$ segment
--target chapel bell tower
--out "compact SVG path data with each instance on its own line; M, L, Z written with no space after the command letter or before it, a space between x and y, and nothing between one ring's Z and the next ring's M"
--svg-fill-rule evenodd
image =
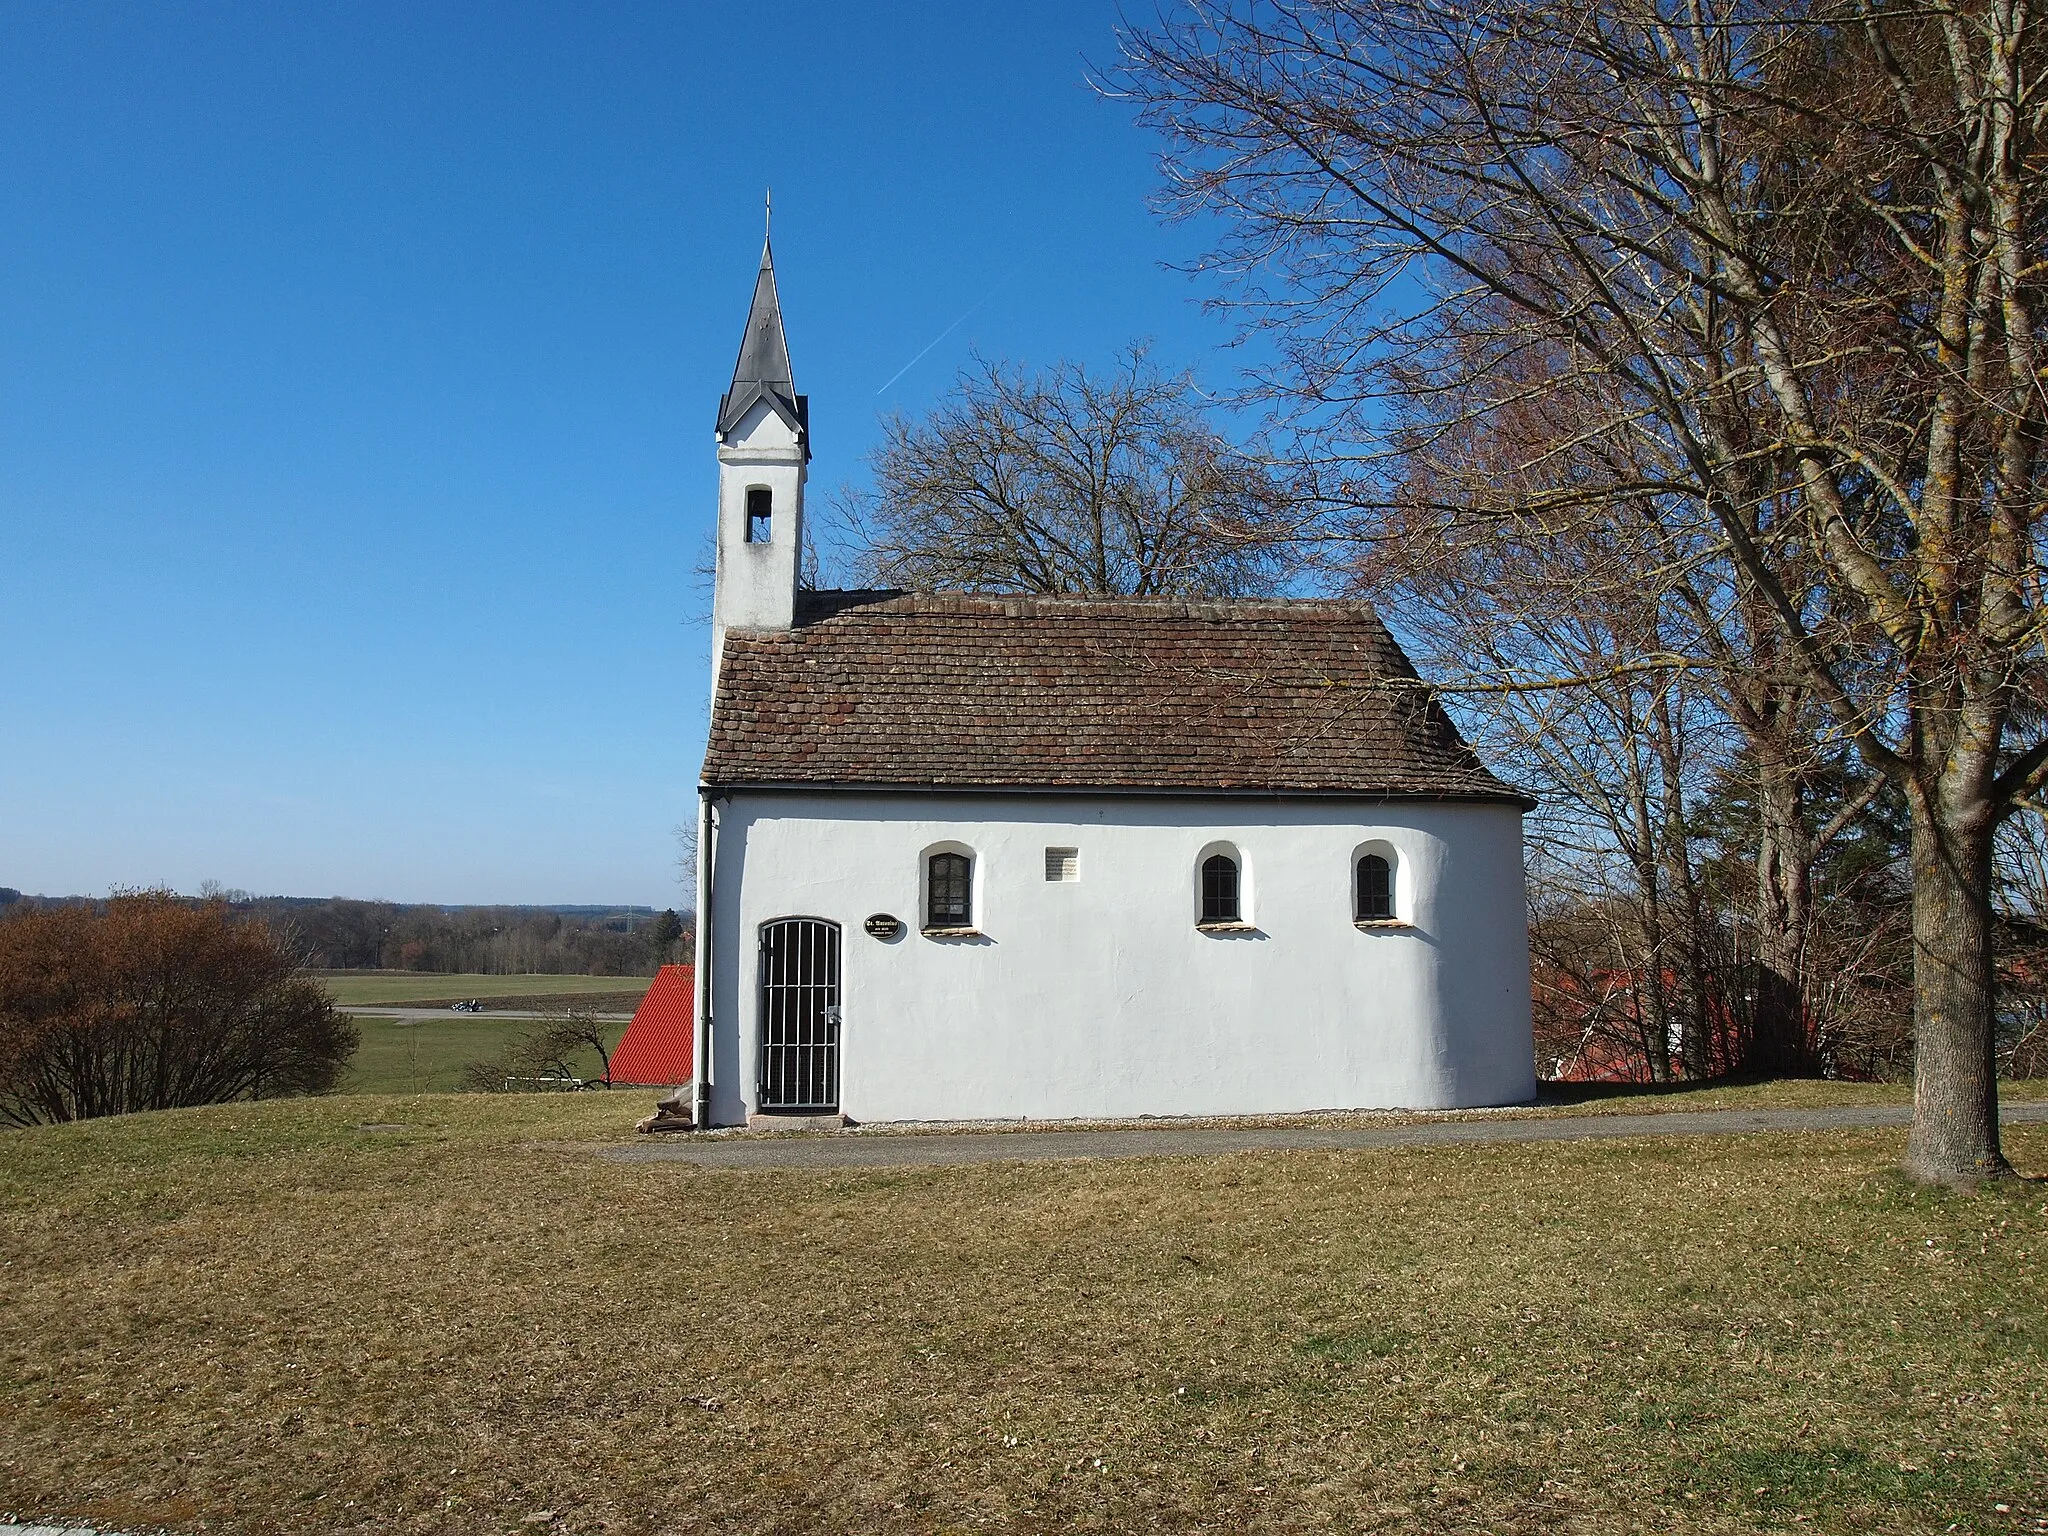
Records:
M809 456L807 397L795 392L769 244L765 241L751 307L732 382L720 405L717 420L719 489L713 629L714 682L727 630L789 630L793 624L802 537L803 495Z

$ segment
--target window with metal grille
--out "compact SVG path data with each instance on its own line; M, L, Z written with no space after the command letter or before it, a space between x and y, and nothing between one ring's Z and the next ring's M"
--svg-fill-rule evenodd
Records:
M964 854L945 852L932 855L928 862L926 927L937 929L969 928L972 922L971 893L972 860Z
M1216 854L1205 860L1201 869L1201 922L1205 924L1218 923L1236 923L1240 921L1239 868L1236 860L1225 854Z
M772 491L769 487L756 486L747 488L745 541L749 543L770 543L772 526Z
M1359 860L1356 869L1356 918L1360 921L1389 921L1394 917L1392 894L1391 866L1387 859L1377 854L1367 854Z
M1078 878L1078 849L1072 848L1048 847L1045 851L1045 879L1050 882L1076 882Z

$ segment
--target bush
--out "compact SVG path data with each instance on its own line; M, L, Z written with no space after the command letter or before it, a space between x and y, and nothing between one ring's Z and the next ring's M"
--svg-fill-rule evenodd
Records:
M101 909L81 905L34 912L0 921L0 1122L24 1125L251 1098L323 1092L331 1088L358 1044L359 1033L275 935L259 923L234 921L221 900L194 905L165 891L116 896Z

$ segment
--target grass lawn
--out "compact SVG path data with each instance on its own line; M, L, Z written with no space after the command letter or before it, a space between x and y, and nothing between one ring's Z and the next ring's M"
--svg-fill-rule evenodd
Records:
M497 1056L511 1040L535 1028L535 1021L495 1019L452 1014L421 1020L407 1020L371 1015L354 1016L363 1039L340 1085L344 1093L359 1094L457 1092L463 1085L463 1070L470 1061ZM592 1079L601 1078L601 1063L594 1052L589 1052L579 1075ZM610 1030L613 1047L627 1028L623 1021Z
M613 998L630 995L629 1011L645 992L652 978L573 975L488 975L484 974L344 971L316 973L339 1006L388 1006L479 998L486 1001L585 997Z
M537 1510L568 1532L1311 1531L2037 1531L2048 1516L2048 1185L1966 1196L1914 1191L1887 1172L1903 1141L1894 1131L879 1170L726 1172L594 1161L584 1143L628 1137L640 1095L337 1098L244 1105L0 1134L0 1510L232 1532L510 1532ZM2014 1127L2007 1148L2025 1169L2048 1170L2048 1127Z
M1566 1113L1637 1113L1728 1109L1817 1108L1845 1105L1910 1105L1914 1099L1911 1081L1862 1083L1809 1079L1748 1081L1732 1080L1654 1085L1542 1083L1535 1111ZM2001 1098L2009 1103L2048 1101L2048 1079L2006 1080L1999 1084Z

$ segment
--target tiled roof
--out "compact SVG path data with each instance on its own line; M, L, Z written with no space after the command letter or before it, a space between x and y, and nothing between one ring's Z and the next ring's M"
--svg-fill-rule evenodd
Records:
M1290 791L1522 799L1479 764L1378 618L1364 604L1312 601L1199 601L861 593L803 594L794 630L727 633L703 777L707 785L801 784L1205 791Z
M692 1081L695 1074L693 1044L694 966L662 964L611 1058L612 1085L680 1085Z

